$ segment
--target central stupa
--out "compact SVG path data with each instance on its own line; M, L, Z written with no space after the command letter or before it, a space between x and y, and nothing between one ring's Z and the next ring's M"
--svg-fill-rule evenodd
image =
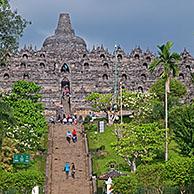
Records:
M86 45L85 41L81 38L75 35L75 33L73 29L72 28L69 14L67 13L61 13L59 17L57 28L54 35L47 38L46 39L43 44L43 48L47 50L53 50L57 47L58 49L59 47L66 50L67 49L71 49L69 50L76 49L76 50L79 49L86 50Z

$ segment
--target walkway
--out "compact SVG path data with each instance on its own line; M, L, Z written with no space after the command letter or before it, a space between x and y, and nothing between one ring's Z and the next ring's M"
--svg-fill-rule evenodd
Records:
M67 129L72 131L74 126L73 125L51 124L49 128L49 146L47 164L47 183L46 194L91 194L91 183L89 179L88 160L85 149L85 144L84 139L81 134L81 126L79 125L77 126L78 138L78 142L74 144L72 141L69 145L66 141L65 136ZM66 162L73 163L74 161L76 169L75 178L74 180L70 175L66 180L66 175L63 169Z

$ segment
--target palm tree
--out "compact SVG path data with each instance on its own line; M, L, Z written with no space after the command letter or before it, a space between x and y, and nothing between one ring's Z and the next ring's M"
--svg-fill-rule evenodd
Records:
M174 77L177 75L178 71L178 63L180 60L180 56L178 53L174 52L171 53L170 50L172 48L173 44L173 42L169 41L167 43L162 45L163 46L157 46L159 49L158 53L159 55L158 57L154 59L154 61L149 65L149 69L152 73L158 66L162 66L163 70L161 77L163 77L165 80L165 161L169 160L168 159L168 100L168 93L170 93L170 80L172 76Z

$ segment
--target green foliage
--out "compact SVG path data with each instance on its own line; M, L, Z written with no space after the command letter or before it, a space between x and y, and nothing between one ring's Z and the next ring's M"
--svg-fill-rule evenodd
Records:
M96 124L91 123L89 124L84 124L84 129L87 131L96 131L97 133L98 128Z
M163 69L163 72L161 76L166 80L167 80L170 75L171 71L172 71L173 76L176 76L178 72L178 63L180 60L180 55L178 53L172 52L170 51L173 45L174 44L170 41L166 42L168 43L161 45L163 46L157 46L159 50L158 52L159 56L149 65L149 69L152 73L159 65L162 65Z
M142 124L138 125L132 123L130 124L123 124L118 125L115 127L117 131L118 137L119 138L117 142L113 144L113 148L117 151L117 153L128 161L129 165L131 165L133 161L138 159L144 162L148 162L153 160L158 154L161 150L163 145L164 135L164 130L159 128L157 124L155 123Z
M117 178L113 179L113 188L114 192L116 192L124 194L131 194L136 192L138 183L135 174L131 174L127 176L121 176Z
M149 114L149 116L148 120L151 122L153 122L157 120L159 121L160 119L161 123L163 123L164 117L164 102L165 84L165 80L163 79L159 79L153 84L149 90L150 92L155 94L156 96L156 97L152 102L153 109L152 110L151 114ZM171 79L170 86L171 90L169 95L168 93L168 109L170 110L175 106L180 105L180 99L187 93L186 88L183 84L183 83L178 80L175 79Z
M1 61L6 59L6 54L10 52L16 51L16 50L18 47L18 40L20 36L22 36L23 31L27 24L26 20L21 17L15 10L14 13L11 9L9 4L7 0L1 0L0 3L0 35L1 33L0 40L0 59Z
M110 127L106 126L105 131L104 133L97 133L97 130L92 130L88 129L87 132L89 144L89 149L92 155L93 167L93 173L99 176L100 175L110 170L110 166L107 164L109 164L113 161L115 161L117 165L116 164L115 169L120 170L128 171L128 167L123 159L119 156L117 154L112 148L111 144L112 142L116 142L116 138L114 134L112 132L112 127ZM90 125L93 126L93 124Z
M16 173L11 173L0 170L0 190L4 190L5 191L11 189L9 188L14 188L17 192L18 194L22 192L23 193L25 193L27 191L31 191L33 187L39 185L39 186L43 186L44 182L44 176L41 172L34 170L30 170L20 171Z
M189 186L194 180L194 162L193 158L179 157L181 156L174 158L173 158L169 160L166 164L166 177L167 183L168 185L177 186L180 188L180 191L185 191L187 186Z
M43 113L44 108L40 100L41 95L39 94L41 87L31 82L22 81L18 81L13 85L12 92L8 95L3 95L0 104L0 108L1 112L0 115L1 123L5 124L4 130L0 129L3 134L1 136L2 144L2 148L0 154L0 166L2 170L0 172L0 190L6 191L12 189L18 193L22 193L31 192L32 188L37 185L43 185L44 181L44 177L45 163L43 158L37 160L36 156L39 151L45 151L47 144L45 140L47 137L47 125L46 120ZM12 161L14 153L30 153L32 160L29 165L13 165ZM13 123L16 124L14 125L9 125ZM12 117L14 118L14 122L13 122Z
M165 183L165 175L166 173L165 168L165 164L161 163L154 163L150 165L142 165L138 166L137 171L138 183L139 181L140 186L144 188L146 190L153 189L157 191L161 191L164 189Z
M193 84L194 82L194 73L191 73L191 77Z
M9 105L12 107L14 116L17 123L17 126L13 127L8 127L6 133L7 137L13 138L17 140L18 140L18 150L23 151L27 149L30 150L37 150L41 148L41 139L45 132L46 132L47 128L46 120L43 114L43 105L39 101L40 96L39 92L41 88L37 85L35 83L24 81L18 81L13 85L13 89L11 94L4 99L9 103Z
M170 113L170 127L172 128L175 135L174 139L178 145L181 152L183 154L187 156L194 156L194 105L193 105L187 104L189 105L184 105L179 107L175 107Z
M187 92L186 88L182 82L176 79L171 79L170 86L170 92L169 97L171 101L177 99L177 98L179 99L183 97L186 93ZM155 95L161 100L159 101L164 101L165 85L165 80L163 79L158 79L151 87L149 90L151 93L157 94Z
M2 100L4 99L0 98L0 151L2 147L2 143L5 133L6 127L5 123L8 123L13 126L15 122L15 119L14 119L12 110L8 103Z
M135 174L133 173L128 176L118 178L113 180L114 186L113 184L114 191L121 193L135 193L138 189L138 193L143 190L142 194L143 193L151 193L155 194L168 193L168 192L173 193L177 193L177 187L179 190L179 192L184 193L187 191L189 193L193 193L192 186L194 182L194 168L193 166L194 162L193 158L182 157L178 156L168 160L168 162L164 163L155 163L143 165L143 164L139 165Z
M95 93L96 92L92 93L87 96L86 95L86 100L92 103L91 104L91 105L94 110L95 111L97 112L102 111L106 112L110 110L111 106L112 98L112 94L107 94Z
M144 93L132 92L124 91L123 94L123 104L124 108L133 112L133 120L134 118L137 123L141 122L145 121L145 120L152 111L153 104L153 100L157 97L154 94L150 93Z
M41 89L41 87L37 85L37 84L33 82L29 82L24 80L20 80L18 81L13 84L12 91L12 96L10 96L14 99L12 100L20 99L25 100L23 99L27 100L31 100L33 102L39 102L37 101L41 98L41 94L39 93Z

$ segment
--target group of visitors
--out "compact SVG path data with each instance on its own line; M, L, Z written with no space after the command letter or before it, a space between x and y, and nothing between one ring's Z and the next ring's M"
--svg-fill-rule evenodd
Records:
M66 174L66 179L68 179L70 171L71 171L71 176L74 180L75 176L75 165L72 161L71 165L71 167L69 163L70 162L66 162L64 168L64 170Z
M72 132L68 130L67 129L66 138L67 141L70 145L71 139L73 143L76 143L77 141L77 132L75 128L74 128Z
M62 123L65 124L73 124L77 125L77 117L78 116L74 115L66 114L68 115L63 115L63 118Z

